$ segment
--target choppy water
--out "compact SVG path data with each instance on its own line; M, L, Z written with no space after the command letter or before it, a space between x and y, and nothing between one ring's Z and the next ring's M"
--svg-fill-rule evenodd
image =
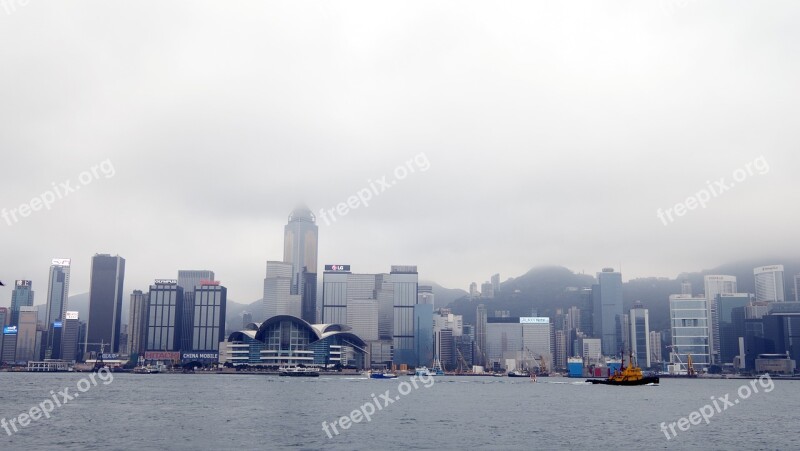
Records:
M565 378L542 378L535 384L525 379L478 377L442 377L428 387L398 386L409 377L392 380L371 380L360 377L344 378L294 379L255 375L145 375L117 374L107 386L101 381L61 407L56 407L49 419L43 417L10 436L0 427L0 450L37 449L285 449L487 449L693 449L800 449L800 434L796 433L800 418L800 381L775 381L771 393L758 384L759 392L698 424L668 440L658 425L672 423L711 402L730 392L729 402L738 399L737 389L747 380L663 380L661 386L625 388L587 385ZM0 373L0 418L14 418L68 387L70 396L77 392L78 381L89 375L72 373L50 374ZM387 402L379 397L388 389L393 403L375 412L369 420L353 424L329 438L322 428L323 420L329 424L377 398L382 406ZM401 396L397 389L411 391Z

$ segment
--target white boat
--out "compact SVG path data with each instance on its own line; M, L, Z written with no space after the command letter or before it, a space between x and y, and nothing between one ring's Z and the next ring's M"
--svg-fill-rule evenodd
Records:
M421 366L423 367L418 367L415 372L415 376L421 376L425 377L430 376L432 375L429 370L426 366Z

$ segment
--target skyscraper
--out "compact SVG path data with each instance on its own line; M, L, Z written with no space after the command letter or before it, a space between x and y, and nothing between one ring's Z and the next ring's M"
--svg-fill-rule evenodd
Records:
M125 259L119 256L112 256L108 254L97 254L92 258L89 303L89 316L87 324L87 331L84 344L84 352L96 352L101 350L101 343L106 344L105 352L119 353L119 345L123 290L125 267Z
M0 307L0 363L2 363L3 337L4 339L3 330L7 326L10 319L9 309L5 307Z
M669 363L679 363L686 365L689 355L691 355L695 366L704 368L708 366L710 362L708 332L709 327L707 314L708 308L706 299L701 297L694 297L686 295L670 295L669 300L670 307L672 352Z
M716 303L717 305L717 318L714 332L714 336L719 340L719 357L715 362L719 364L724 364L733 363L734 358L739 354L738 343L740 337L744 336L744 327L743 325L745 308L750 304L750 295L746 293L721 293L717 295ZM738 322L735 313L737 309L741 312Z
M621 273L615 271L611 268L605 268L597 275L598 283L592 286L594 324L593 327L595 336L601 338L602 351L606 356L616 355L620 352L623 312L622 280Z
M498 295L500 291L500 274L498 273L491 276L491 282L494 293L494 297Z
M225 329L227 298L227 289L216 281L206 280L201 282L195 289L192 328L191 351L206 351L219 352L219 343L225 340Z
M772 265L754 268L756 302L785 302L784 269L783 265Z
M147 323L147 334L145 340L145 351L179 351L181 344L184 294L183 288L178 285L176 280L157 280L149 287Z
M65 311L65 318L62 323L61 342L61 359L69 361L73 361L77 359L78 355L78 349L80 325L79 320L79 312L75 311Z
M38 308L30 306L22 306L19 312L19 323L17 327L17 340L16 361L26 361L34 360L38 354L36 347L36 342L38 315Z
M649 313L648 309L644 308L641 302L636 302L629 313L630 335L630 350L636 359L638 365L644 368L651 368L651 354L649 322Z
M52 358L57 359L61 358L61 332L54 329L62 328L64 317L67 307L69 292L70 270L70 259L53 259L49 271L49 275L46 312L46 325L48 332L47 337L46 358ZM55 324L61 324L56 328Z
M70 259L53 259L50 267L48 284L47 301L46 324L50 327L54 321L58 320L63 318L66 311L69 293L70 267Z
M301 296L297 294L291 294L292 272L293 268L292 264L283 262L273 261L267 261L266 276L264 280L264 295L263 300L266 319L279 315L289 315L297 317L301 317Z
M183 312L181 337L182 341L181 345L181 349L185 351L192 349L193 320L195 315L193 310L195 305L194 298L195 288L205 281L214 281L214 272L209 270L178 270L178 285L182 287L184 291Z
M301 314L303 319L310 323L316 323L316 301L318 238L318 227L315 223L315 217L307 207L298 207L289 216L288 223L285 227L284 244L284 257L283 261L292 265L290 294L301 296Z
M34 293L32 289L32 282L29 280L16 280L14 289L12 293L12 300L10 308L10 316L9 325L14 326L18 326L19 312L21 307L26 306L32 306L34 301Z
M704 275L705 298L708 302L708 310L707 315L709 327L709 341L712 363L717 361L719 357L720 345L720 339L717 333L719 329L719 316L717 302L718 295L723 294L731 294L737 292L737 280L735 276L727 275Z
M416 266L393 265L391 269L390 275L393 286L393 339L394 353L393 360L395 364L402 364L415 365L418 359L414 354L414 307L417 303L418 297L418 274Z
M484 304L478 304L476 311L475 338L475 365L486 365L486 331L488 316L487 310Z
M128 324L129 328L128 347L127 351L129 356L139 355L144 352L147 322L148 302L148 293L144 293L140 290L134 290L130 297L129 316L129 320Z
M794 278L795 301L796 302L800 302L800 274L796 274Z

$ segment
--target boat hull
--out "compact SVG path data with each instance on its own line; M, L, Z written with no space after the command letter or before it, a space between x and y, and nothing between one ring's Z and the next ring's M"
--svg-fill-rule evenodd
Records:
M651 376L647 376L637 380L617 381L605 379L588 379L585 381L594 384L610 385L619 386L636 386L652 384L659 384L659 377Z
M397 375L379 374L371 374L370 377L372 379L395 379L399 377Z

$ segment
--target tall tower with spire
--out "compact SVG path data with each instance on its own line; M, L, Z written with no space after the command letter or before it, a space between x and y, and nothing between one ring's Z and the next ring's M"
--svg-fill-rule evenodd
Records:
M301 318L310 323L316 323L316 309L318 249L318 228L315 217L306 206L298 206L290 215L285 229L284 242L284 262L292 264L291 294L301 295Z

